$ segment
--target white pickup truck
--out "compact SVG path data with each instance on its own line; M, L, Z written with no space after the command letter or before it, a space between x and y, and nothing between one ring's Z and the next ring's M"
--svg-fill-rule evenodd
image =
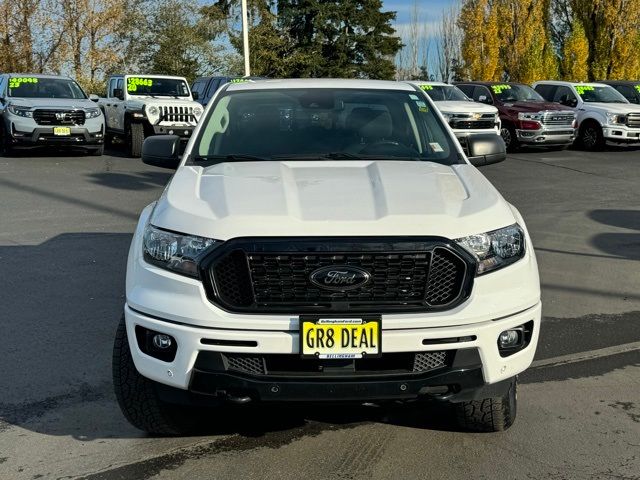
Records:
M192 407L230 404L306 402L311 410L316 402L382 402L427 399L454 404L461 427L491 432L508 428L515 420L517 376L533 361L541 320L540 286L535 256L523 218L475 167L506 159L504 140L495 133L468 137L468 158L427 95L417 87L399 82L366 80L302 79L227 84L217 91L180 159L177 136L157 136L146 139L141 157L145 163L177 170L159 199L143 210L129 252L123 317L116 333L113 361L113 378L117 399L126 418L136 427L157 434L183 434L202 423L202 414Z
M434 101L436 106L443 116L465 149L466 139L469 135L492 133L500 136L501 124L499 113L497 107L476 102L470 99L456 86L441 82L423 81L408 82L419 87Z
M559 81L541 81L533 84L533 88L547 100L560 103L576 110L578 127L578 135L575 142L586 150L600 150L604 148L607 141L617 143L635 143L640 142L640 106L629 102L624 96L611 86L598 83L579 83Z
M203 107L194 101L186 79L182 77L157 75L114 75L108 78L107 89L107 97L97 101L105 115L107 139L116 136L122 137L128 147L129 154L134 157L140 157L143 141L147 136L166 134L177 135L187 141L203 112Z

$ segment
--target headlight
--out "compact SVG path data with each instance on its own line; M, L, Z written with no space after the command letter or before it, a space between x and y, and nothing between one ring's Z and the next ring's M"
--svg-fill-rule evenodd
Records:
M521 120L527 120L542 121L543 117L543 114L539 112L534 112L536 113L519 113L518 115L518 119Z
M515 262L523 256L525 251L524 238L524 233L517 223L508 227L485 233L479 234L457 239L456 242L475 256L478 262L477 275L481 275L490 271L498 269Z
M22 107L11 105L7 108L12 114L23 117L32 118L33 116L33 112L30 108L26 107Z
M158 115L159 111L158 107L153 105L151 106L145 106L145 109L148 114L152 116L154 116Z
M203 112L202 108L198 107L194 107L193 110L193 112L194 116L199 117Z
M85 110L85 118L87 119L100 117L101 111L99 108L91 108Z
M622 115L610 113L606 113L607 120L609 124L625 124L626 122L626 115Z
M179 234L159 229L149 224L145 228L143 239L143 253L145 261L156 266L195 278L199 276L197 265L202 255L218 241L197 236Z

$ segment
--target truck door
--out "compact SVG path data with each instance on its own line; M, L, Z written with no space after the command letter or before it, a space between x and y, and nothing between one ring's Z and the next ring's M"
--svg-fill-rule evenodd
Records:
M113 128L120 131L124 131L124 106L125 102L115 96L115 93L113 93L113 98L110 98L110 103L112 107L113 113ZM121 77L115 79L116 81L114 91L118 89L125 94L124 89L124 79Z

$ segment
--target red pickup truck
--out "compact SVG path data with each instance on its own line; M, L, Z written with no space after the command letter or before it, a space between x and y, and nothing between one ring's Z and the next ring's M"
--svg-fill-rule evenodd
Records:
M501 134L509 151L514 152L522 145L564 148L572 144L576 134L576 122L575 113L560 104L547 101L528 85L517 83L493 82L460 82L456 84L467 96L475 101L495 106L498 110L502 124Z

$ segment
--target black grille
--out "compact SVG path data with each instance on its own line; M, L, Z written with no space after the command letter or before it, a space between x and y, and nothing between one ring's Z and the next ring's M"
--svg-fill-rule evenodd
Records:
M193 114L193 107L179 106L159 106L160 114L160 121L164 121L186 123L196 123L196 118Z
M415 352L387 353L375 358L348 360L333 360L303 359L299 356L294 354L272 354L262 355L222 353L228 371L232 371L252 375L292 376L311 375L325 376L391 374L419 374L449 366L456 351L448 351ZM197 368L206 368L206 356L211 355L217 355L217 352L201 352L198 357Z
M546 125L571 126L572 126L575 117L573 113L557 113L549 112L544 114L542 118L542 123Z
M476 121L472 120L451 120L449 123L452 128L459 129L491 129L495 127L495 122L492 120L480 120Z
M60 125L65 126L84 125L85 121L85 112L82 110L52 110L36 109L33 114L33 117L36 123L40 125Z
M640 128L640 114L638 113L632 113L627 115L627 125L631 128Z
M212 253L216 258L203 262L202 273L210 300L231 311L298 313L321 312L344 312L423 311L449 308L464 300L469 294L475 266L468 255L440 242L363 243L345 245L340 242L268 242L264 245L259 242L244 243L231 241L227 250L223 245ZM370 274L370 280L361 286L347 290L324 289L311 282L310 277L313 272L327 266L350 266L360 268ZM289 251L281 250L286 243Z

